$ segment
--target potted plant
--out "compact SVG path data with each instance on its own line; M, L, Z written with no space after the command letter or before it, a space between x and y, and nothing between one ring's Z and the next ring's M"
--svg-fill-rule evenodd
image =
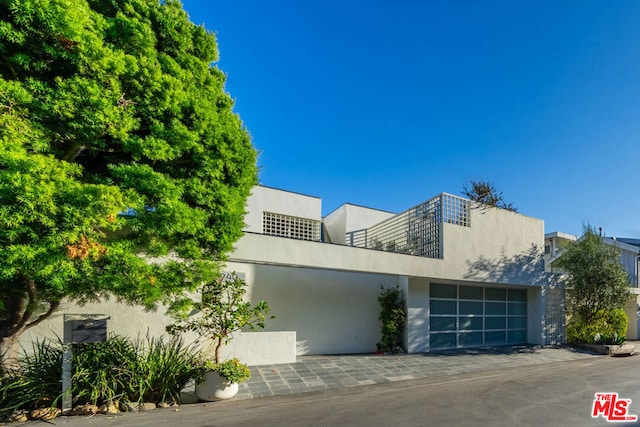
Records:
M250 376L249 368L237 359L222 361L220 352L223 345L227 344L234 334L244 329L255 330L263 328L266 317L269 312L269 306L264 300L254 305L244 299L247 285L243 278L234 273L203 285L200 292L200 300L192 302L189 307L194 309L187 315L185 308L180 312L174 314L176 322L168 327L169 333L194 332L213 341L214 351L213 358L204 358L196 363L201 367L202 374L196 380L196 395L199 399L209 401L231 398L237 393L239 383L247 380Z
M197 397L201 400L208 401L212 401L228 399L233 397L237 394L240 383L245 381L250 378L250 371L247 365L243 364L236 357L223 362L217 363L209 359L204 359L195 363L201 368L200 373L196 378L196 385L195 392Z

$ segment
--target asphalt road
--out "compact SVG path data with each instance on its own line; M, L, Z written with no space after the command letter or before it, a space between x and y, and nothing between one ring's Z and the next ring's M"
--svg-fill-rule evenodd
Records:
M191 427L202 426L441 426L585 426L630 425L626 423L610 423L601 417L594 419L591 415L595 394L601 392L618 392L619 398L631 399L628 413L640 415L640 356L617 358L603 356L589 360L555 363L471 374L338 389L295 395L182 406L176 410L170 408L141 413L117 416L65 417L53 421L56 425L75 426L100 426L155 427L162 425Z

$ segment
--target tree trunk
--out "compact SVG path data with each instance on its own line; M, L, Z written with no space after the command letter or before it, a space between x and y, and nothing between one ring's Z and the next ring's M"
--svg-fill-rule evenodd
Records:
M34 312L38 299L38 295L35 283L26 276L22 276L22 280L24 292L19 291L6 296L3 301L3 309L0 313L0 372L15 366L19 355L19 339L24 332L30 328L35 326L51 316L59 307L60 301L56 300L45 301L49 304L47 311L39 315Z
M217 340L215 348L215 362L216 364L220 363L220 351L222 347L223 343L221 339L219 338L217 338Z
M16 334L6 337L0 337L0 373L5 372L9 369L14 368L17 364L17 360L19 353L19 338L20 334Z

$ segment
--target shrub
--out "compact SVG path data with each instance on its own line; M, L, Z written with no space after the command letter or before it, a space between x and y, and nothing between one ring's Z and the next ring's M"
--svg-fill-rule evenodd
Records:
M265 328L265 321L270 309L265 300L254 304L244 299L247 292L247 282L235 272L229 278L221 277L211 282L204 284L200 290L200 301L194 301L190 307L186 305L183 310L173 312L175 323L167 327L168 332L175 335L186 332L194 332L205 338L210 338L214 343L214 360L217 365L221 362L220 352L223 345L226 345L236 332L249 329L254 331ZM187 313L188 307L193 309L191 313Z
M97 405L117 401L127 402L177 400L182 389L200 374L201 368L196 362L202 358L194 347L185 345L183 340L174 338L167 340L160 338L132 339L113 335L104 343L73 345L72 374L72 392L74 405L89 403ZM51 406L61 404L62 342L43 342L34 343L33 352L20 357L16 368L5 374L0 380L0 419L7 417L17 410Z
M157 402L169 400L178 401L180 392L189 382L197 377L200 369L194 361L201 357L194 347L186 345L182 339L173 337L167 340L161 338L148 338L144 349L138 343L138 357L133 374L133 378L138 387L138 393L129 395L129 400L139 400Z
M130 339L119 336L111 336L106 342L73 345L72 378L72 392L75 405L88 403L99 405L103 403L124 400L128 400L128 395L135 380L132 369L136 365L138 356L136 347Z
M626 334L628 318L623 309L614 309L616 310L603 311L599 312L597 318L589 323L585 322L581 317L575 316L567 325L567 341L571 344L592 344L596 343L613 344L618 344L624 341Z
M201 373L196 381L200 382L203 380L205 372L217 372L230 383L240 383L250 379L250 370L247 365L240 362L238 358L234 358L220 363L215 363L210 360L203 360L203 364L201 366Z
M406 318L406 314L404 304L399 286L392 288L387 288L381 287L381 292L378 298L381 308L379 319L381 322L381 339L377 344L378 351L396 353L402 351L403 335Z
M18 361L18 366L7 371L0 381L0 420L21 409L31 409L57 405L61 392L62 358L61 350L44 341L37 341L33 346L32 353L23 355Z

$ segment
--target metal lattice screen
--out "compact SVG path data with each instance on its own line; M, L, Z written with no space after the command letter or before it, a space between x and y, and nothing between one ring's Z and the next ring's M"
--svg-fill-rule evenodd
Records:
M346 244L353 246L433 258L441 258L441 224L445 222L466 227L470 227L470 205L468 200L444 193L380 223L366 229L346 233Z
M565 321L564 288L560 286L547 286L542 288L543 295L545 299L544 330L545 340L547 345L559 345L564 344L566 340L565 331Z

